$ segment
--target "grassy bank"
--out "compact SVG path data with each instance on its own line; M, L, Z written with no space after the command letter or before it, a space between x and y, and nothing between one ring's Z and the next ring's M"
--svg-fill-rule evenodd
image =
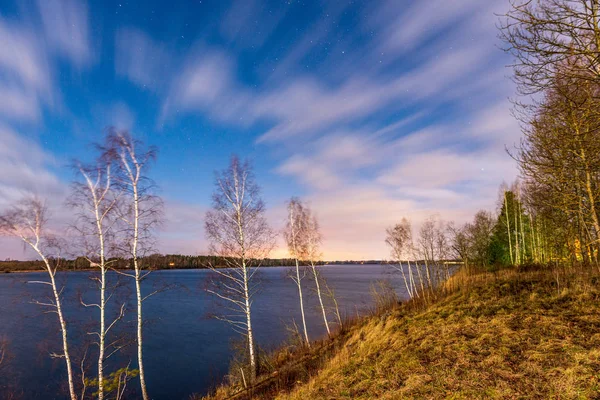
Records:
M600 398L600 275L590 268L540 268L530 267L472 274L460 271L426 303L410 302L395 306L359 321L335 338L314 345L312 351L290 355L272 371L260 378L258 387L245 391L232 387L221 387L213 399L234 398L324 399L475 398Z

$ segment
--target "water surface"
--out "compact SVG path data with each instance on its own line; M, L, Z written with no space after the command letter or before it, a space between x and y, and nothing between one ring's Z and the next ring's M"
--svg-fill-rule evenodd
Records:
M143 304L147 322L144 329L144 360L148 389L152 399L186 399L193 393L204 393L226 374L232 353L231 343L239 337L228 324L209 316L219 311L213 296L204 290L211 272L207 270L165 270L153 272L143 284L145 293L168 286L169 290L155 294ZM0 336L8 340L10 355L10 371L0 376L0 386L11 385L19 389L19 397L25 399L66 399L64 361L50 358L49 353L61 351L56 314L43 313L44 308L32 303L32 299L46 301L50 292L49 287L26 282L45 279L45 273L25 273L0 275ZM257 344L266 349L275 348L290 337L286 327L294 319L300 324L297 288L287 275L288 267L269 267L260 271L261 291L256 295L252 311ZM390 280L400 297L406 297L401 276L391 273L392 268L382 265L335 265L318 268L334 291L343 314L363 314L374 305L370 290L371 284L382 279ZM88 272L59 273L59 281L65 285L64 306L69 325L73 356L77 360L81 359L95 325L98 312L96 308L83 306L80 302L93 303L98 294ZM134 334L135 310L131 303L132 284L126 277L124 282L111 300L113 314L116 305L130 301L124 319L115 327L113 338ZM322 317L317 307L318 301L312 291L313 283L305 279L304 293L307 297L307 322L310 337L316 339L325 335ZM130 362L133 369L137 366L134 346L129 346L108 359L108 371L123 366ZM88 348L87 358L90 362L88 374L95 375L94 346ZM138 380L129 382L133 390L138 386ZM113 273L110 277L114 283L118 277ZM79 376L78 362L75 373Z

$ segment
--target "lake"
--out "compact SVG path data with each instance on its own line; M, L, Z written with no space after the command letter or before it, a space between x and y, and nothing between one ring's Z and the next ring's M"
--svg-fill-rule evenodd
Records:
M229 362L232 355L231 344L238 336L228 324L210 317L218 310L214 297L205 291L210 270L164 270L151 273L143 283L143 291L147 294L158 288L169 288L149 298L144 304L146 324L144 328L144 363L149 394L154 399L188 399L192 393L204 394L227 374ZM0 275L0 338L7 339L9 354L8 367L0 378L0 387L11 386L18 389L17 398L30 399L66 399L66 390L64 360L49 357L52 351L61 352L57 315L44 313L44 308L32 303L32 298L43 302L50 294L49 286L26 283L47 278L44 272ZM264 349L273 349L289 339L287 327L293 318L301 325L296 285L286 275L289 267L271 267L260 269L261 291L256 295L252 310L253 323L257 344ZM349 315L364 314L372 307L374 302L370 293L371 284L382 279L390 280L400 297L407 298L402 277L386 265L336 265L318 267L322 275L333 289L343 314ZM64 306L69 325L69 331L75 374L79 377L79 362L90 339L98 312L96 308L82 306L81 301L93 303L98 294L90 272L66 272L58 274L59 281L65 285ZM312 292L312 282L306 279L305 292L308 330L312 339L324 337L325 331L316 296ZM132 279L120 277L113 273L109 275L112 282L123 281L111 301L113 315L117 305L131 300ZM130 345L107 360L107 372L124 366L131 361L131 369L136 367L135 347ZM130 303L124 319L119 322L113 333L115 338L134 334L135 309ZM88 377L96 374L93 345L87 351ZM135 378L129 384L134 392L139 384Z

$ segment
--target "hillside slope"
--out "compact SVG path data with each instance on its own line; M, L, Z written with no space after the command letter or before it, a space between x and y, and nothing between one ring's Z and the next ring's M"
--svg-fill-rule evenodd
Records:
M444 398L463 399L486 398L600 398L600 346L599 279L587 269L578 271L548 270L519 271L512 269L493 274L483 273L471 278L459 273L449 284L447 293L431 305L416 311L409 303L372 318L349 335L345 344L308 382L300 384L289 393L279 393L278 399L359 399Z

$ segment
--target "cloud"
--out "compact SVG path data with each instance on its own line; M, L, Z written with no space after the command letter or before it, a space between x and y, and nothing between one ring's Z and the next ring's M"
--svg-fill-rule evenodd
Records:
M355 4L317 4L315 19L299 24L306 27L304 34L290 33L283 39L274 34L292 17L289 5L283 2L271 13L262 0L238 1L229 7L214 29L185 50L133 27L118 29L115 36L115 68L117 75L156 95L161 100L160 124L187 114L201 114L213 123L257 132L257 148L278 160L272 171L299 183L298 188L320 217L325 236L326 258L379 258L389 254L382 239L386 227L404 216L411 217L416 226L432 212L462 223L479 207L493 208L498 183L516 176L515 167L503 148L519 140L519 129L508 113L510 105L505 99L514 87L504 78L506 58L495 46L494 11L498 11L499 3L468 0L456 3L440 0L407 4L389 0L363 6ZM0 20L0 87L6 95L0 102L0 116L7 120L36 121L56 95L51 76L55 56L64 57L79 67L92 64L87 4L74 1L38 1L47 43L45 48L40 32ZM167 223L161 235L161 252L204 252L202 229L203 208L170 199L167 203ZM45 162L32 161L20 156L5 156L5 177L0 179L0 191L14 198L23 189L19 184L40 176L48 187L59 185ZM131 127L135 122L135 113L122 101L101 110L113 123ZM272 213L279 219L282 209L277 205ZM354 29L347 29L349 19L356 18ZM21 137L13 132L5 138Z
M37 4L40 12L45 37L50 47L53 51L69 60L78 67L80 67L90 64L92 60L92 52L89 38L88 11L86 2L82 0L38 0Z
M384 242L385 228L397 219L403 216L410 216L413 220L417 219L416 205L410 200L392 197L380 188L366 184L364 185L350 185L343 189L325 193L315 192L307 197L311 207L315 210L320 222L324 241L323 250L325 259L356 259L383 258L388 254Z
M52 86L48 63L43 49L37 41L34 33L20 26L6 21L0 18L0 85L2 96L0 103L0 114L13 120L37 120L40 114L41 101L51 102Z
M41 111L35 93L27 92L13 85L11 86L4 86L0 83L0 93L3 93L0 97L0 112L4 117L16 120L37 120Z
M27 194L37 194L54 198L61 197L64 192L65 186L49 169L56 162L53 156L44 151L36 142L25 138L6 126L0 125L0 169L2 173L0 180L0 206L5 207Z
M493 209L499 184L504 180L516 176L517 172L513 161L498 144L498 139L491 141L492 145L465 149L463 143L473 137L473 129L481 138L494 137L499 126L494 123L486 127L478 123L473 125L450 124L434 126L412 131L404 124L390 124L408 133L396 139L376 132L350 132L328 135L302 147L306 150L299 155L297 150L276 169L278 173L295 177L309 189L305 195L319 215L325 235L324 251L326 259L345 258L381 258L389 254L383 239L385 228L404 217L410 218L416 230L429 215L438 214L444 219L462 223L470 219L478 208ZM496 107L483 112L491 117ZM507 114L501 114L497 119L508 118Z
M381 40L379 50L384 51L401 51L405 52L420 47L425 42L452 25L464 24L464 18L474 11L481 8L481 2L477 0L463 0L459 2L450 2L443 0L431 0L427 2L415 2L408 5L391 0L384 3L374 15L368 20L373 28L380 29Z
M221 121L232 121L236 124L245 126L255 121L246 111L252 101L251 93L236 82L234 76L234 68L232 60L223 52L200 45L187 58L183 69L172 83L166 99L163 104L160 122L176 114L193 111L200 109L206 111L213 117Z
M420 153L407 157L393 168L386 171L378 178L378 182L387 185L402 187L441 188L466 182L475 182L479 183L494 182L498 185L512 165L512 160L506 155L486 151L469 153L459 153L446 150L437 150Z
M293 177L304 186L306 196L320 217L325 236L325 258L381 258L388 253L383 238L386 227L403 217L411 217L416 227L431 214L438 213L444 218L465 222L479 207L494 208L498 184L516 175L516 167L504 151L504 145L517 138L518 132L508 112L510 104L504 99L513 89L503 78L504 66L502 55L494 45L493 25L479 23L481 18L489 19L490 5L470 0L457 5L441 1L415 4L408 8L390 0L372 14L365 29L376 33L353 52L359 55L348 62L340 55L328 54L317 74L297 68L296 74L284 75L276 70L262 85L246 86L236 76L236 56L212 48L197 57L188 59L180 78L170 91L167 116L179 112L201 111L224 122L240 126L252 126L260 122L270 126L258 139L259 143L287 154L275 169L278 174ZM324 28L316 33L310 33L283 58L282 67L289 72L311 51L313 37L328 36ZM392 121L378 125L374 120ZM390 68L402 62L403 68ZM338 79L326 79L333 73ZM418 48L419 54L409 53Z
M338 187L341 181L337 175L332 170L326 166L317 162L313 159L306 157L295 155L290 158L277 168L277 172L282 173L280 174L294 176L300 180L305 184L311 187L318 189L327 190L333 188Z
M105 117L104 119L109 126L113 126L119 129L132 130L134 127L136 119L135 114L127 104L123 102L116 102L109 107L106 111Z
M507 101L501 101L480 110L474 118L474 120L470 127L469 132L472 137L489 141L496 145L511 147L512 146L519 143L521 132L518 121L511 115L511 104Z
M161 44L152 40L148 35L138 29L128 28L123 28L117 31L116 38L116 43L115 66L117 74L127 78L137 85L143 88L154 90L160 89L165 81L168 81L168 72L170 69L170 63L173 57L166 48Z
M19 26L0 19L0 65L4 70L7 76L17 80L24 85L32 87L43 88L48 88L49 82L47 67L42 50L36 41L34 33L26 30Z
M0 172L0 213L11 207L14 203L26 196L36 195L46 200L52 215L52 227L64 226L68 218L68 212L61 206L67 189L65 184L49 171L49 167L55 163L54 158L42 149L37 142L26 138L4 125L0 125ZM19 243L2 238L0 242L0 254L3 258L7 257L18 259L30 256Z
M312 188L330 191L340 187L347 180L357 178L354 174L357 170L378 163L377 158L382 156L381 150L385 146L375 137L370 137L362 132L336 132L323 137L309 144L304 155L295 154L276 169L279 174L294 176L302 182Z
M289 6L287 2L281 2L271 3L268 7L260 0L234 0L226 13L221 20L220 29L221 35L229 42L242 47L261 47L281 22L288 10Z
M404 107L427 103L432 105L455 100L460 97L466 98L479 88L463 83L475 73L487 73L479 61L489 56L495 49L482 45L470 45L441 54L394 78L377 76L365 76L360 65L354 67L355 72L338 85L329 85L310 75L302 74L267 89L259 90L244 86L236 80L234 62L232 56L209 49L203 54L187 62L180 79L174 84L165 107L165 115L172 115L175 110L201 110L229 123L246 126L263 120L273 126L259 137L259 141L279 141L300 135L304 137L317 135L338 124L346 125L363 120L374 113L394 109L400 104Z
M223 54L212 51L203 51L189 68L183 71L182 77L176 90L178 95L181 96L180 100L183 104L194 105L202 107L210 106L214 102L220 103L220 97L234 90L230 89L232 70L230 62ZM214 112L219 113L220 106L215 106Z
M206 212L206 208L200 205L187 203L170 199L165 199L165 225L159 230L159 240L158 247L163 254L185 254L189 255L206 254L208 246L206 244L204 237L204 216Z

